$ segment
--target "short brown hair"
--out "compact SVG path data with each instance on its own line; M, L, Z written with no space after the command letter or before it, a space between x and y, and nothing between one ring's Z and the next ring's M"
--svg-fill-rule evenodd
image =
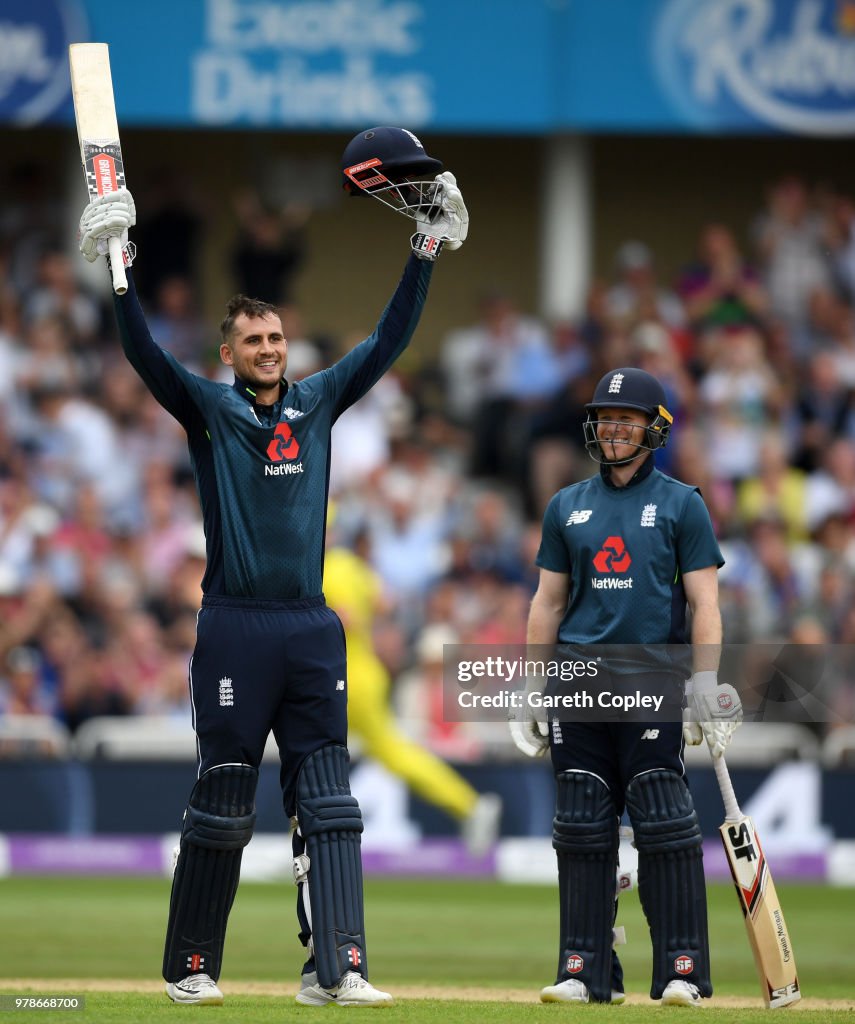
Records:
M249 318L275 316L279 316L279 311L274 305L242 294L236 294L227 302L226 315L221 323L220 328L224 342L228 343L230 337L234 330L235 321L239 315L244 314Z

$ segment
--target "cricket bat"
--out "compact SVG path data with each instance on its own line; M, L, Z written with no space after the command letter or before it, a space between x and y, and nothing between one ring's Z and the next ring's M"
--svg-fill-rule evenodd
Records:
M69 46L69 59L73 100L85 180L91 200L125 186L125 178L114 99L108 47L105 43L78 43ZM121 295L128 291L121 242L116 236L108 240L114 292Z
M792 945L768 865L751 819L741 812L724 758L714 759L714 765L725 808L725 820L719 830L743 913L766 1008L785 1007L800 1000L801 994Z

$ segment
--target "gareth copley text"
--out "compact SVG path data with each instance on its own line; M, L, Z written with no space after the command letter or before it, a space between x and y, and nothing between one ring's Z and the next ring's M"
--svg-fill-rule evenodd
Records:
M525 692L504 690L491 694L479 694L464 690L457 696L457 703L461 709L493 708L520 709L526 706L536 710L558 711L562 710L595 708L631 710L642 709L660 710L665 698L660 695L643 694L640 690L624 693L603 691L595 695L584 690L562 694L547 694L535 691Z

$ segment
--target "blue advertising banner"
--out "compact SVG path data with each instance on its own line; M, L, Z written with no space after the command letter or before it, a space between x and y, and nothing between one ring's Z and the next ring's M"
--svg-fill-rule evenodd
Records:
M648 2L613 0L608 4L576 3L566 25L567 72L559 105L565 123L597 129L688 130L711 133L776 131L817 136L849 135L855 130L855 4L849 0L655 0ZM590 40L597 38L606 44L592 48Z
M654 60L665 91L675 110L691 123L706 128L720 121L736 126L763 124L794 132L818 135L843 135L855 131L855 4L839 1L820 3L806 0L793 4L780 4L770 0L752 4L744 0L699 4L689 0L671 3L658 24Z
M73 118L67 57L68 43L87 39L89 24L82 6L74 0L0 0L0 121L24 125Z
M0 38L9 24L29 40L29 48L55 63L63 43L88 40L109 42L119 121L126 125L184 125L258 128L328 129L389 123L456 130L541 132L549 130L549 68L541 57L549 16L546 2L533 2L522 15L517 0L490 0L489 4L426 0L200 0L188 4L158 0L120 6L100 0L84 0L84 21L69 17L74 5L67 0L0 0ZM0 42L0 94L6 82L13 83L0 98L0 119L26 121L36 120L18 99L32 74L22 57L16 64ZM72 116L69 105L43 106L41 119L62 121Z
M65 53L69 42L89 40L109 42L120 121L127 125L271 128L326 130L393 122L435 131L545 134L560 131L606 132L786 133L811 136L842 136L855 132L855 0L539 0L311 0L158 0L118 6L110 0L0 0L0 121L7 123L67 123L71 118Z

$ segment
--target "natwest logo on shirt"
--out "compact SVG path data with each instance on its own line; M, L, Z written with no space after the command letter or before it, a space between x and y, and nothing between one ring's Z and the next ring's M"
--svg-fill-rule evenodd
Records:
M273 437L267 447L267 454L271 464L265 465L265 476L289 476L297 474L302 474L304 470L302 462L295 462L300 452L300 446L289 425L283 421L276 425Z
M609 536L604 542L602 548L593 559L594 565L598 572L605 573L615 572L620 573L626 572L631 563L631 558L622 538L618 536Z
M274 436L267 446L267 455L271 462L293 461L298 457L300 448L298 443L288 423L281 422L275 427Z
M593 565L597 572L608 575L601 577L591 577L591 586L595 589L632 589L633 581L631 577L623 577L631 564L632 559L621 536L609 536L604 541L602 547L593 558ZM617 577L611 574L622 574Z

